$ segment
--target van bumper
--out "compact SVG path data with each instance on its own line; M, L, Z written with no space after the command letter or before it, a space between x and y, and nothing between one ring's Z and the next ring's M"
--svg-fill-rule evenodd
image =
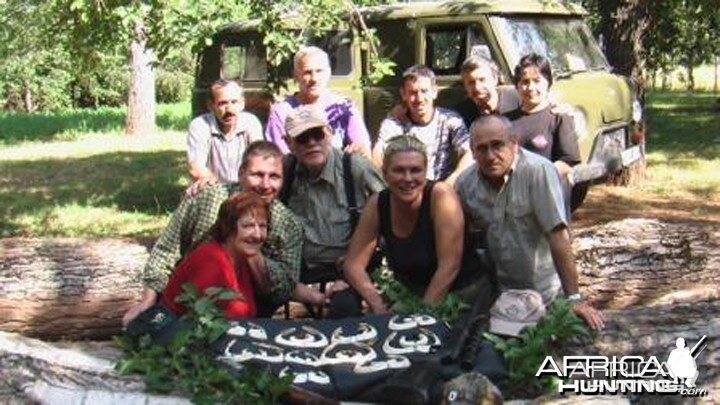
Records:
M594 162L586 164L581 164L574 166L572 175L574 184L592 181L606 176L626 168L643 159L644 155L644 144L638 144L624 150L617 156L609 159L603 162Z

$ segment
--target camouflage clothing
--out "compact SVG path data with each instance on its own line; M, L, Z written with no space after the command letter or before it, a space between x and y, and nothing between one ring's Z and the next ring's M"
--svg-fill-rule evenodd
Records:
M194 197L183 200L174 213L169 223L154 246L144 269L143 282L151 288L157 291L163 290L170 275L179 261L199 244L210 239L210 231L216 219L221 203L233 193L239 191L239 184L233 183L206 187L201 193ZM275 303L285 303L291 296L294 284L299 274L303 235L302 227L293 214L280 201L274 201L270 206L270 222L267 238L262 250L266 260L270 278L273 285L270 297Z
M476 372L461 375L445 383L443 389L443 396L442 405L471 405L475 404L482 405L502 404L503 400L502 395L497 387L485 376Z

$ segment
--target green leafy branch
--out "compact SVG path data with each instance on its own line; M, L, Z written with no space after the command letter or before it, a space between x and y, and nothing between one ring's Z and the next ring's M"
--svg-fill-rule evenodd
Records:
M286 78L282 76L281 65L292 58L293 54L298 51L308 38L317 37L329 30L338 29L354 22L358 25L361 38L367 47L367 73L364 84L376 83L383 78L394 74L395 63L389 59L380 56L377 47L379 41L374 31L368 28L356 4L349 0L312 0L286 1L265 2L263 1L251 2L250 14L259 20L258 30L261 34L267 51L266 58L269 67L267 81L268 90L275 93L284 87ZM377 0L359 3L378 4Z
M439 303L433 304L428 304L423 302L422 298L415 294L402 284L393 278L391 272L385 267L380 267L373 272L373 280L378 286L380 292L386 299L395 312L406 314L423 313L430 314L442 320L449 322L453 322L458 319L461 312L470 306L461 300L453 293L448 293Z
M279 378L262 369L247 367L238 372L220 364L209 349L209 345L218 339L229 326L228 322L223 313L216 305L217 301L231 299L236 296L236 292L217 288L208 288L202 297L193 284L184 284L182 293L177 300L189 309L181 319L191 326L187 328L180 328L169 344L164 346L154 345L149 335L145 335L136 342L125 336L116 339L126 352L123 357L116 365L116 370L122 374L142 373L148 391L154 393L172 393L190 397L194 403L208 404L215 403L247 403L254 402L264 404L278 403L279 399L290 387L290 378Z
M524 329L520 336L516 338L503 338L493 334L481 332L483 337L492 343L496 349L503 354L509 370L508 396L536 396L549 391L557 385L558 381L557 377L545 376L539 379L534 376L547 355L556 356L561 347L576 337L586 337L590 335L589 330L581 319L571 311L568 301L563 299L557 299L549 307L545 317L534 327Z

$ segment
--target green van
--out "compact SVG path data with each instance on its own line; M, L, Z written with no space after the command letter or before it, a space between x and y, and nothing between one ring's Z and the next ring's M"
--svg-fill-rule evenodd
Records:
M332 31L309 42L326 50L330 56L333 74L329 87L354 100L363 113L371 135L376 136L380 123L399 98L399 76L408 67L420 63L431 67L436 74L440 90L438 101L439 106L452 107L465 96L459 73L461 64L470 54L490 57L496 62L505 78L512 78L511 72L522 55L533 52L544 55L550 59L555 77L550 96L556 101L573 106L583 164L575 169L576 183L599 179L628 167L644 158L644 138L641 106L630 78L614 74L583 20L586 13L581 7L557 0L478 0L466 1L415 2L365 8L360 11L370 29L374 29L379 40L379 53L396 63L395 74L374 85L360 87L360 82L367 70L367 48L358 34L358 27L350 25L347 29ZM273 97L264 90L267 73L264 47L254 21L226 25L217 34L213 45L205 49L199 58L193 102L193 114L204 112L209 84L218 78L237 79L245 86L247 108L264 120ZM289 61L285 69L288 77L292 77ZM288 90L294 91L294 84L289 80ZM504 86L515 86L506 79Z

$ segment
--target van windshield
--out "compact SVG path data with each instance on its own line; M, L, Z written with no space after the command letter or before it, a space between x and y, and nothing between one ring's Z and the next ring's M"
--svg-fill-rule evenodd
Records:
M511 71L522 56L533 52L549 58L554 74L560 74L590 70L605 69L609 70L608 64L598 45L592 36L586 24L581 19L517 17L493 16L491 20L505 46L508 53L507 58Z

